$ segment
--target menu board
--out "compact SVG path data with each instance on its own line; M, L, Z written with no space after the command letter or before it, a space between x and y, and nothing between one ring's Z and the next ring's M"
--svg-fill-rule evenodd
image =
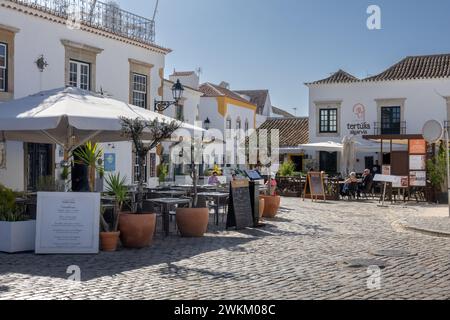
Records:
M43 193L38 193L37 214L36 247L36 254L95 254L99 252L99 241L100 199L100 193Z
M426 141L422 139L412 139L410 140L409 141L409 153L412 154L426 154L427 152L427 150Z
M322 173L318 172L309 172L307 178L307 182L305 186L304 196L306 196L309 187L309 191L312 199L319 197L323 197L324 201L326 200L324 181L324 178Z
M237 180L231 182L230 187L230 194L228 210L227 224L227 228L231 228L234 227L238 230L254 226L253 213L251 202L250 187L248 180Z
M383 165L382 168L382 175L390 176L391 174L391 166L389 165Z
M427 185L426 176L426 172L424 171L410 171L410 178L409 176L410 184L411 186L420 187L424 187Z
M395 188L408 188L409 186L409 177L407 176L397 176L394 182L392 182L392 187Z
M419 170L422 171L426 170L426 155L410 155L409 158L409 169L413 171Z

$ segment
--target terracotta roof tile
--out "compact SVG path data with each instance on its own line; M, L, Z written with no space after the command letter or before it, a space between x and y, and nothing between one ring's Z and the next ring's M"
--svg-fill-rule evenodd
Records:
M331 75L330 77L310 83L307 84L324 84L343 83L349 83L361 81L359 79L348 73L342 70L338 70L338 71Z
M243 102L247 103L252 104L252 103L245 99L243 97L236 93L226 88L210 83L205 83L201 85L200 84L199 90L204 93L205 98L206 97L218 97L223 96L227 97Z
M264 129L269 130L279 130L280 138L279 136L280 147L296 147L300 145L309 143L309 118L271 118L262 124L258 130Z
M446 78L450 77L450 54L443 54L439 55L417 56L408 57L381 73L377 75L364 79L364 81L378 81L401 80L427 79L436 78Z
M267 100L269 94L269 90L235 90L234 92L238 93L238 94L247 96L251 99L250 100L251 103L256 105L258 109L258 114L262 114L263 113L265 104Z

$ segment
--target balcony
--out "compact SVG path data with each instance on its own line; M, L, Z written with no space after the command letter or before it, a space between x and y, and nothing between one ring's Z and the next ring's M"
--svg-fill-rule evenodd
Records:
M406 134L406 121L402 121L404 122L375 122L374 125L374 135L402 135Z
M78 22L84 25L105 31L120 36L148 44L154 44L155 38L155 25L154 21L120 9L117 4L111 3L106 3L94 0L6 0L8 1L39 10L68 20L72 22Z

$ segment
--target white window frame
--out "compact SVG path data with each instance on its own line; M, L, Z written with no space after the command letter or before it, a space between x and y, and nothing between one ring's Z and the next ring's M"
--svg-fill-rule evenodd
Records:
M0 47L3 47L5 51L4 62L5 60L4 66L1 66L0 64L0 69L3 75L3 87L0 87L0 92L6 92L8 88L7 83L8 62L8 45L5 43L0 43Z
M132 104L145 109L147 108L148 94L148 77L145 75L139 73L133 72L132 75L133 80L132 85ZM144 96L144 99L138 103L136 98L135 97L135 93L139 94ZM145 91L137 90L136 88L136 84L143 85L145 86ZM136 78L139 78L144 80L144 84L136 82Z
M83 62L75 60L69 60L69 86L79 88L83 90L90 90L91 72L91 65L88 63ZM81 73L82 67L87 67L87 84L81 82L82 78L82 74ZM73 82L71 79L72 74L74 73L72 70L72 65L76 65L75 77L76 75L76 82Z

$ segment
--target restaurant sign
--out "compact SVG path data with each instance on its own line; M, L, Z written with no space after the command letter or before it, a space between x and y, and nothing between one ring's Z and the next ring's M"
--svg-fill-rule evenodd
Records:
M371 125L366 121L366 109L364 105L359 103L353 107L353 112L355 116L355 122L349 123L347 125L347 130L348 128L350 134L358 136L359 135L368 135L371 129Z

